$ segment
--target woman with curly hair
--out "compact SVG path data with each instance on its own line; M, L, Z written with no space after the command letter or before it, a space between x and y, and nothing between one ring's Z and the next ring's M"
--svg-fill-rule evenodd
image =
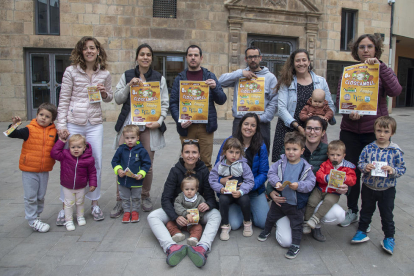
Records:
M305 49L297 49L289 57L281 71L281 75L275 89L278 94L278 120L275 132L272 155L272 162L276 162L280 157L280 152L284 145L283 141L286 133L296 130L305 135L304 125L299 116L300 112L303 108L315 89L321 89L325 91L325 100L327 100L332 111L335 112L335 108L327 82L324 78L315 74L312 70L312 66L310 61L309 54ZM334 121L329 122L334 124Z
M113 99L111 76L107 68L106 60L107 56L99 41L92 37L85 36L78 41L71 54L72 65L67 67L63 76L58 108L58 113L56 127L57 127L59 136L66 137L72 134L80 134L86 137L87 142L91 145L97 173L97 188L92 192L86 193L86 198L92 200L92 214L95 220L104 220L103 211L98 207L98 200L100 196L101 179L102 157L103 137L102 112L100 102L91 102L88 95L88 87L96 87L100 93L103 102L109 102ZM59 225L64 225L65 221L64 210L60 210L56 224ZM64 197L62 189L60 199L63 202Z

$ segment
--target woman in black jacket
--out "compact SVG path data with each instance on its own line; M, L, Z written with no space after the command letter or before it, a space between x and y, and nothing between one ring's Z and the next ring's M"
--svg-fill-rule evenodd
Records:
M182 146L181 157L174 167L170 171L165 183L161 201L162 208L152 211L147 219L152 231L159 241L167 255L167 263L171 266L175 266L188 254L190 258L197 267L201 267L205 264L207 257L207 253L211 250L211 246L220 225L221 219L220 212L216 209L216 202L214 193L210 186L208 181L209 171L205 165L200 159L200 147L197 140L184 140ZM173 240L165 225L169 221L174 220L179 226L187 226L188 222L184 217L177 215L174 209L174 200L181 191L181 182L189 170L199 181L199 194L203 196L207 203L201 203L198 208L200 212L206 212L200 223L206 224L202 237L196 246L177 245Z

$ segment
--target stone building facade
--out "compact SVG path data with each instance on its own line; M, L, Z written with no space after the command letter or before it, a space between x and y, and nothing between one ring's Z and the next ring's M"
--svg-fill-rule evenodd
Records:
M341 50L344 24L348 24L347 38L365 33L376 33L383 34L385 47L382 59L388 61L391 9L386 0L226 0L190 0L164 1L167 5L176 2L176 18L154 18L154 3L163 1L140 0L44 0L40 1L0 0L1 5L0 16L0 120L5 121L16 115L30 119L36 111L36 103L46 99L56 103L60 86L59 79L68 63L68 55L81 36L94 36L102 43L109 57L109 67L114 88L124 71L134 67L135 50L140 43L149 43L158 57L153 63L157 70L162 70L171 84L174 72L182 69L185 63L183 58L187 45L196 44L202 48L204 57L202 65L219 76L223 73L244 67L244 51L248 45L261 45L270 51L264 51L263 65L269 66L276 75L289 54L297 48L305 48L309 50L316 73L325 77L333 84L341 66L354 61L347 50ZM117 118L120 108L114 102L103 105L105 120L112 121ZM231 118L232 92L229 88L228 102L223 106L218 107L219 118ZM49 31L58 29L58 34L40 35L43 22L47 13ZM46 12L41 4L45 2L49 5ZM344 10L349 20L344 22ZM271 49L276 49L274 54Z

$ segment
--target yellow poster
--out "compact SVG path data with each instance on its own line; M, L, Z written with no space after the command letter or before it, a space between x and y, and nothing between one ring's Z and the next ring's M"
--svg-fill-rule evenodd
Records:
M209 95L209 86L203 81L180 81L180 97L179 118L179 122L190 121L194 123L208 123Z
M131 120L132 124L139 125L144 125L149 122L157 122L161 115L161 107L160 86L160 82L143 82L142 85L130 87L131 111Z
M97 103L102 102L101 94L97 86L90 86L86 88L88 89L87 90L90 104L91 103Z
M253 78L249 80L245 78L240 78L238 84L237 107L237 115L243 115L247 113L252 112L258 114L263 114L265 105L264 101L265 101L265 77L260 77L258 78Z
M353 111L357 111L361 115L376 115L377 113L378 92L379 80L379 64L370 65L366 64L357 64L349 67L345 67L343 73L340 91L339 113L349 114Z

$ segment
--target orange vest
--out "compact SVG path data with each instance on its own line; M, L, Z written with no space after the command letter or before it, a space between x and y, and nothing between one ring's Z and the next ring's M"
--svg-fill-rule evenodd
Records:
M28 172L44 172L51 171L56 161L49 155L55 143L57 132L54 123L53 123L47 127L41 127L34 118L27 127L29 130L29 138L25 141L23 143L21 154L19 162L19 166L20 170Z

